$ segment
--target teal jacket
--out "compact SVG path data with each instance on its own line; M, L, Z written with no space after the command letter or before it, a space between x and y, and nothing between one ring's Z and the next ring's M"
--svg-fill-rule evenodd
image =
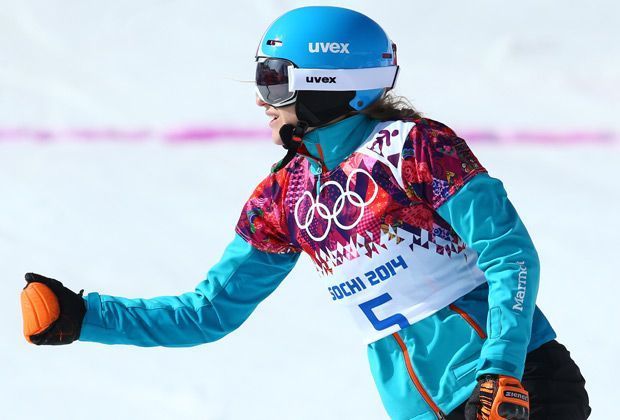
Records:
M406 419L440 418L465 401L474 388L477 376L486 373L496 373L521 378L527 353L555 337L553 330L535 303L540 271L536 250L522 222L509 200L501 182L485 174L478 174L436 210L466 244L478 252L478 266L485 274L487 282L442 310L400 331L396 337L388 336L367 346L373 376L388 414L393 418ZM291 271L299 257L298 253L267 253L254 248L239 235L235 235L222 257L192 293L148 299L129 299L90 293L85 298L88 307L79 340L113 344L128 344L142 346L191 346L217 340L240 326L262 300L274 290ZM353 152L377 123L360 114L332 125L312 131L303 138L313 165L333 168Z

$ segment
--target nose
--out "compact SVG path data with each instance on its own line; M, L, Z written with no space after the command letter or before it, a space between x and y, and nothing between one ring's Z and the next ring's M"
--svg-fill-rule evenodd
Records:
M257 94L256 96L256 105L260 107L264 107L269 105L261 99Z

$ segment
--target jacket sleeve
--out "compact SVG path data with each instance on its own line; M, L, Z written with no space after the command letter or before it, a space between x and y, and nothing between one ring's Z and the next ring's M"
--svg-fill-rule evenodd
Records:
M478 252L478 266L485 274L489 287L487 329L488 337L483 346L477 375L490 374L503 374L521 379L531 333L532 323L539 280L539 259L535 248L525 227L508 198L502 183L486 174L478 174L440 206L437 210L441 217L448 222L466 244Z
M90 293L85 297L87 309L79 340L111 344L128 344L140 346L157 346L180 347L196 345L217 340L240 326L249 316L260 302L276 288L292 269L299 257L299 253L272 253L262 251L254 247L237 234L232 242L227 247L221 260L209 271L206 279L197 285L195 291L175 296L166 296L147 299L130 299Z

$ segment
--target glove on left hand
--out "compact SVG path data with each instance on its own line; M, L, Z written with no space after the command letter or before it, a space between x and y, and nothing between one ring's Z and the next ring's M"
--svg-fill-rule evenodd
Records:
M513 420L529 420L529 397L528 392L524 389L519 380L508 376L499 375L483 375L478 379L478 383L473 393L467 402L465 410L465 420L498 420L502 419Z
M37 345L51 345L68 344L78 339L80 335L82 323L86 310L86 306L82 297L83 290L78 294L65 287L60 281L32 273L26 273L25 278L28 283L21 293L21 302L24 325L24 333L26 340Z

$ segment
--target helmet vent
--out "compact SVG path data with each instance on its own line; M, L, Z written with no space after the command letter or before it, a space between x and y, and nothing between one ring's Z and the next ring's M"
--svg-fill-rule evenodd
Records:
M275 46L277 47L282 46L282 41L273 39L265 41L267 42L265 43L270 46Z

